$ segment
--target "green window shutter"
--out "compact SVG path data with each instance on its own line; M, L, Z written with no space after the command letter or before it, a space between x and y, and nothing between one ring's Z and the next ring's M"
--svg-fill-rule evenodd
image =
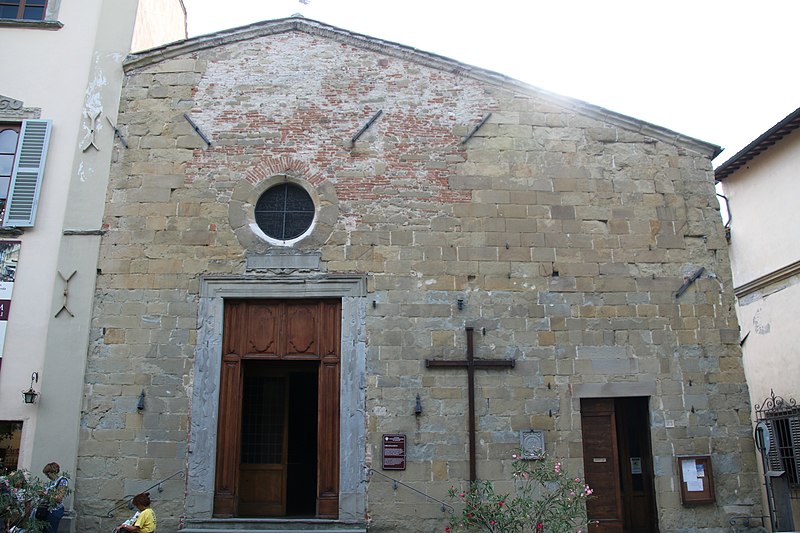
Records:
M45 162L52 124L51 120L24 120L22 126L20 139L14 163L6 208L2 223L3 226L30 227L34 225L42 179L44 174Z

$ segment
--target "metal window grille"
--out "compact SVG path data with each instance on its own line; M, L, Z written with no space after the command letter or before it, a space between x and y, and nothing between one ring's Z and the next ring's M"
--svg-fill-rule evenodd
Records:
M283 378L268 378L255 376L245 378L243 389L242 428L241 445L241 461L248 464L269 463L281 463L284 455L284 408L285 382Z
M770 446L767 457L770 470L784 470L794 498L800 498L800 409L793 398L788 401L772 393L771 397L766 399L762 404L754 406L758 421L764 421L769 431L770 437Z

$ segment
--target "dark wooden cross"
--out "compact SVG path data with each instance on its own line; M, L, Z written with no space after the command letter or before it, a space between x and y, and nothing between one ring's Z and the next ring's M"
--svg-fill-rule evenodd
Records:
M436 367L467 367L468 389L469 458L470 482L476 482L476 446L475 409L475 384L474 372L476 368L512 368L516 365L514 359L495 360L487 359L475 359L473 349L473 327L466 327L467 343L467 360L438 360L426 359L425 363L427 368Z

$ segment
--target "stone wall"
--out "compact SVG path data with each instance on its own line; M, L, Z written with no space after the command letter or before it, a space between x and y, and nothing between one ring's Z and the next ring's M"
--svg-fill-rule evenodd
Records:
M130 148L117 147L107 204L82 423L76 505L82 531L110 525L102 516L110 501L183 469L192 461L187 447L197 338L200 276L247 275L259 280L288 275L269 268L271 258L319 253L319 269L292 274L314 278L337 274L366 274L368 296L360 298L365 330L365 450L342 450L379 469L383 432L408 435L408 468L397 477L437 499L468 478L465 371L425 369L425 358L464 358L466 324L475 327L475 356L516 359L516 369L477 372L478 477L506 480L521 429L544 429L549 452L564 458L572 471L582 471L580 396L648 395L660 529L727 531L730 514L757 514L758 488L726 246L715 197L708 145L578 102L558 97L451 61L356 36L306 30L203 42L167 59L139 58L130 64L118 122ZM318 203L318 220L312 235L288 248L267 243L252 230L252 199L277 179L304 184ZM366 482L366 515L371 531L403 531L413 516L415 530L441 530L446 521L438 505L375 475ZM674 455L712 453L717 492L717 504L688 509L680 505ZM159 523L172 530L185 509L182 480L174 480L158 498ZM706 272L677 299L676 290L701 266ZM349 140L380 109L383 113L353 146ZM470 141L460 142L489 111L492 116ZM208 147L182 115L187 112L212 143ZM145 388L147 409L140 415L135 407L140 391ZM414 416L415 395L420 395L424 413Z

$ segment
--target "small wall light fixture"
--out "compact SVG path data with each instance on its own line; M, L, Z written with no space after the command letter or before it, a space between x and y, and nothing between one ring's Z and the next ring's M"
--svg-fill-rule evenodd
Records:
M457 304L458 310L463 310L464 304L464 299L462 298L458 298L457 300Z
M143 411L145 408L145 394L144 390L142 390L139 396L139 398L136 406L138 411Z
M22 392L24 404L34 404L39 393L34 390L33 385L34 383L38 383L38 379L39 375L38 372L33 372L31 375L31 382L30 386L28 390Z
M417 393L416 398L414 412L415 415L418 416L422 414L422 408L421 399L419 395Z

